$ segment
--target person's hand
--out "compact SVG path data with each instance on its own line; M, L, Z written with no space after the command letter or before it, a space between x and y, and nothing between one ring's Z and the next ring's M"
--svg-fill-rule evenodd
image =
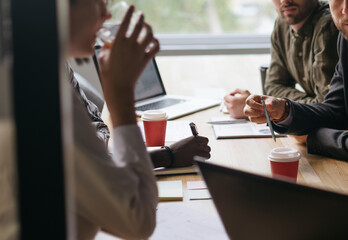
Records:
M244 116L243 110L245 106L245 102L248 96L250 96L250 92L248 90L240 89L236 89L228 95L227 94L224 98L225 104L229 112L232 117L237 119L242 118L246 118L245 114Z
M159 50L159 45L158 40L154 38L151 26L144 21L144 15L141 14L132 34L128 37L127 34L132 15L134 11L134 6L130 6L121 24L111 48L104 47L99 54L99 60L101 69L103 85L105 85L105 88L114 86L118 89L127 89L131 88L133 90L136 82L149 61ZM139 34L144 27L146 30L146 35L140 43L139 39Z
M261 102L261 95L257 95L253 94L248 97L246 101L246 105L244 109L244 114L248 117L250 121L257 123L266 123L267 121L262 103ZM271 121L275 121L280 118L284 117L285 110L286 104L286 99L277 98L268 96L262 96L265 102L266 108L270 117Z
M152 29L148 24L144 22L144 15L140 16L132 34L127 37L127 32L134 9L134 6L130 6L126 14L113 43L110 48L104 47L99 54L99 61L103 91L111 116L114 125L127 124L135 122L134 107L134 90L136 82L140 76L150 59L152 59L159 50L159 41L153 36ZM146 33L142 40L139 40L139 34L144 27L146 29Z
M291 137L295 139L298 143L306 145L308 135L303 135L299 136L293 135L288 135Z
M193 157L196 156L200 156L204 158L210 158L210 153L211 149L208 145L209 140L205 137L199 136L193 137L195 136L191 136L189 137L181 140L169 146L172 151L174 156L174 160L173 167L180 167L189 166L193 164Z

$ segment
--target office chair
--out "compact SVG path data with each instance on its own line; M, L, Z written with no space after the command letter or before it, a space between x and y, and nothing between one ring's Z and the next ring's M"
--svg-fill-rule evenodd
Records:
M260 68L261 79L262 93L264 95L266 95L266 92L264 86L265 86L265 82L267 74L267 69L268 71L269 65L267 64L263 65L261 65Z

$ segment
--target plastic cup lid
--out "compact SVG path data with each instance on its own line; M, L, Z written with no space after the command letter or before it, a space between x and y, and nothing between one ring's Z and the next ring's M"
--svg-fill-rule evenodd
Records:
M148 110L143 113L141 119L147 121L157 121L166 120L168 117L166 113L166 112L158 110Z
M283 147L278 147L280 148L276 148L272 149L268 157L269 157L270 160L275 161L283 162L296 161L300 159L301 157L301 155L297 149L293 148Z

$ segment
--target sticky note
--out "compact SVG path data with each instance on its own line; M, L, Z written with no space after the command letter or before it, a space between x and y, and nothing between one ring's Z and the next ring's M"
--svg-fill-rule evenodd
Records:
M159 200L162 201L179 201L183 199L183 194L182 181L180 180L178 181L158 181L157 183L159 194Z
M199 189L207 189L207 187L204 181L187 181L187 188L188 190Z
M189 199L192 200L198 200L207 199L211 199L211 196L208 190L209 189L197 189L195 190L190 190L188 191Z

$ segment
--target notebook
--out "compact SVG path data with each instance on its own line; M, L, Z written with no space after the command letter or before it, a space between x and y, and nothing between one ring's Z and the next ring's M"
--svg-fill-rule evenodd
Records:
M225 116L223 117L213 117L209 123L212 123L212 126L216 139L223 139L246 138L271 138L272 136L269 127L265 124L257 124L249 121L245 119L234 119L229 116ZM275 137L282 137L287 136L284 134L275 133Z
M193 165L191 166L184 167L166 168L162 167L156 168L155 167L154 172L156 176L173 175L193 174L194 174L198 173L198 169L197 166Z
M171 95L167 95L155 59L152 59L144 71L142 75L137 83L135 91L136 111L137 115L141 115L144 111L149 110L161 110L165 111L168 115L169 119L173 119L195 112L209 108L220 104L220 100L216 99L202 98L193 98L181 96Z
M331 239L348 239L348 234L346 221L348 214L348 196L291 183L257 175L233 169L202 161L196 159L203 177L207 185L216 207L225 227L230 239L261 239L276 240L280 239L284 240Z

